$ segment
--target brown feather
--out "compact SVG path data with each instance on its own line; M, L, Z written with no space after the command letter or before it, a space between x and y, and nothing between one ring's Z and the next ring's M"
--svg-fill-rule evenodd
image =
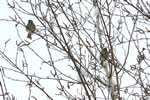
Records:
M28 33L27 38L30 38L28 39L32 40L32 34L30 33Z

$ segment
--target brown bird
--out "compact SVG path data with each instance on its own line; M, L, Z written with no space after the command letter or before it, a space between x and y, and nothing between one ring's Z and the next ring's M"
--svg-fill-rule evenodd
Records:
M36 28L36 27L33 21L32 20L28 20L28 23L26 27L26 31L28 32L27 38L32 39L32 34L35 32Z
M101 65L103 65L103 62L107 60L108 60L109 56L109 51L108 53L107 48L102 48L102 50L100 54L102 55L100 55Z
M109 51L108 53L107 48L103 48L101 52L101 60L105 61L106 60L107 60L109 56Z

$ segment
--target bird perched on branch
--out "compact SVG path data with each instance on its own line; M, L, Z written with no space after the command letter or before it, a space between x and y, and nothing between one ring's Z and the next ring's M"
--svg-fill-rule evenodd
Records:
M109 51L108 53L107 48L102 48L100 58L102 63L107 60L108 60L109 56Z
M32 34L35 32L36 28L36 27L33 21L32 20L28 20L28 23L26 27L26 31L28 32L27 38L32 39Z

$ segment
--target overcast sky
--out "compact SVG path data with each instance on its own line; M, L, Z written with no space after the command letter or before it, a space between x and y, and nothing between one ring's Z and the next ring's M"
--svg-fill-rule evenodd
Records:
M15 58L16 56L16 52L17 48L16 43L19 43L20 41L18 37L17 31L14 22L7 21L3 21L1 20L0 23L1 30L0 43L0 50L3 51L5 46L6 41L7 41L7 45L5 52L11 60L12 58L15 63L14 57ZM30 68L29 73L30 73L45 77L49 75L49 72L46 70L49 70L49 68L47 68L47 66L41 63L41 59L37 58L36 55L31 52L28 48L24 48L24 50L27 52L24 52L27 58L26 58L31 65ZM23 82L13 81L6 79L6 84L9 92L18 98L16 99L19 100L27 100L28 95L29 96L28 92L27 83ZM5 0L1 0L3 1L0 1L0 13L1 11L0 19L6 19L10 19L10 15L12 18L15 15L12 9L8 8L8 6ZM40 41L36 42L32 45L31 46L36 50L42 51L38 53L40 53L41 57L45 58L45 60L49 59L49 58L45 52L44 50L46 50L44 42L42 40L38 40ZM46 89L49 91L50 91L50 95L56 100L63 99L60 97L61 98L54 96L54 90L56 93L58 92L54 86L54 85L59 84L54 81L42 81L44 85L50 87ZM127 65L133 64L137 62L135 58L137 57L137 51L134 46L133 47L130 52L133 53L129 55L129 59L127 60L128 64ZM32 40L27 39L27 33L25 30L24 26L18 25L20 26L17 26L20 35L22 39L27 41L31 42ZM38 91L39 90L35 88L35 90L33 87L32 94L38 98L38 100L46 100L46 96L42 93ZM116 47L117 51L116 54L121 63L124 61L123 57L125 56L122 52L122 46L118 46ZM20 79L24 79L25 77L19 74L12 72L14 73L7 72L6 70L7 75L12 77ZM26 25L29 19L35 20L34 21L35 24L39 24L39 23L35 18L27 16L22 15L24 21ZM6 61L2 60L1 62L0 60L0 67L1 65L1 64L8 68L11 67ZM66 69L61 67L59 62L58 66L60 66L60 70L64 70L65 73L71 73L73 72L68 72ZM141 49L146 46L144 41L143 44L140 48ZM23 60L22 54L20 52L19 55L22 56L18 59ZM127 83L123 82L127 80L123 80L121 85L127 85L125 84ZM132 84L132 81L128 81L128 84ZM124 47L126 47L129 45L125 44L124 43ZM77 78L76 74L73 74L73 76ZM57 53L55 58L59 57ZM30 9L25 6L27 5L21 5L24 6L28 9ZM124 78L129 80L131 79L129 78ZM35 35L33 38L37 38ZM132 23L131 25L130 29L132 27ZM131 20L127 20L128 22ZM126 66L129 67L130 69L130 66ZM136 36L135 33L134 36ZM133 43L130 44L133 45ZM120 47L121 49L121 50L119 49ZM53 51L54 53L56 52L54 51ZM21 64L21 63L22 62L18 63ZM1 77L0 80L2 80ZM64 63L60 63L63 64L64 64ZM67 66L67 63L65 63L66 64ZM8 0L10 1L12 0ZM0 59L1 60L1 56ZM1 96L0 98L1 100Z

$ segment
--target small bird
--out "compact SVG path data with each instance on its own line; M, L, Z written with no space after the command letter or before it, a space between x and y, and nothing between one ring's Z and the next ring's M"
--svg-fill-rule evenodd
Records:
M33 21L32 20L28 20L28 23L26 27L26 31L28 32L27 38L32 39L32 34L35 32L36 28L36 27Z
M102 61L108 60L109 55L109 51L108 53L107 48L103 48L101 52L101 57L100 57Z
M101 65L103 65L104 61L108 60L109 58L109 51L108 53L107 48L102 48L101 53L100 51L100 55Z

